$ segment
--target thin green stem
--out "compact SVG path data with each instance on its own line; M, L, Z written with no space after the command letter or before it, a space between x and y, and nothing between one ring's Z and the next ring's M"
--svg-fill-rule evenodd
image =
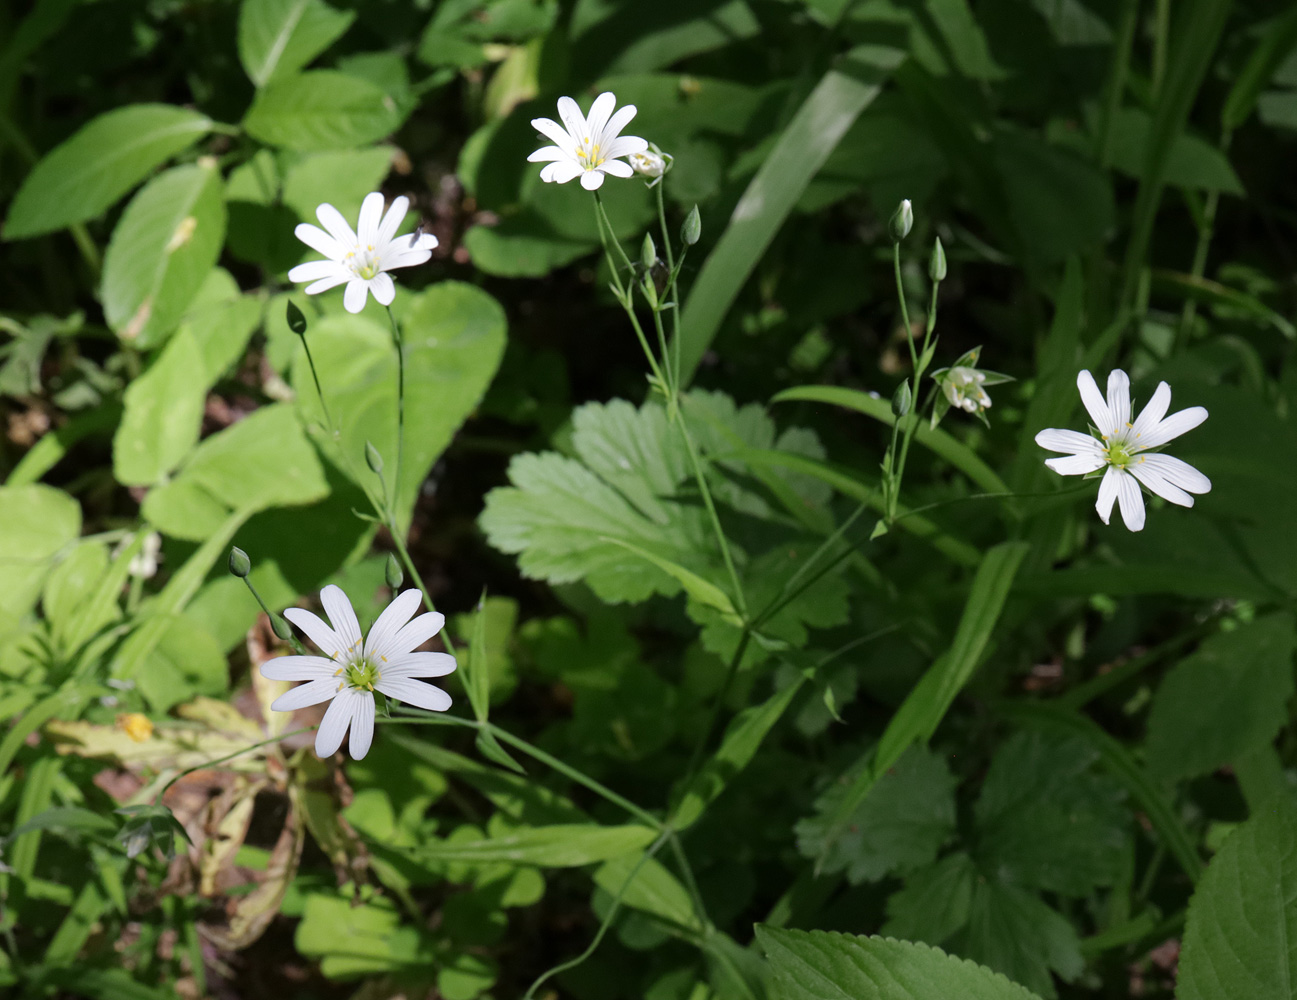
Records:
M397 429L396 461L392 494L393 506L400 505L401 474L403 458L404 425L405 407L405 364L403 344L400 328L390 305L386 307L389 318L398 361ZM393 522L395 519L395 512L393 512Z
M163 797L169 788L184 777L197 771L223 764L238 757L267 745L279 743L292 737L313 731L316 727L304 727L292 732L279 735L260 741L218 758L212 759L179 772L164 784L154 797L154 804L161 803Z
M1152 101L1155 105L1159 97L1165 77L1168 54L1171 0L1157 0L1155 14L1153 58L1151 80Z
M913 368L918 370L918 356L915 346L902 277L900 251L900 242L893 242L893 259L895 280L904 329L904 334L911 355Z
M751 638L752 625L745 625L741 633L739 642L727 668L726 674L714 702L708 722L692 752L686 770L684 779L679 786L686 789L692 781L701 763L703 753L712 740L718 726L720 715L744 654Z
M306 356L313 380L330 435L337 440L337 431L322 390L321 384L316 366L305 334L299 336Z
M1220 197L1219 190L1212 190L1207 196L1190 273L1194 279L1202 278L1204 274L1211 242L1213 238ZM1183 306L1174 344L1174 352L1179 354L1187 345L1197 313L1197 301L1189 297ZM1232 140L1232 132L1226 128L1222 135L1220 146L1222 153L1227 153Z
M1094 677L1057 698L1057 704L1070 709L1079 710L1092 701L1132 679L1145 669L1205 636L1216 628L1218 618L1214 616L1188 631L1181 633L1109 670Z
M274 613L267 605L253 584L249 576L243 576L242 580L260 607L271 621L273 627L277 620L282 621L282 617ZM288 641L297 655L307 655L307 652L300 642L289 629L289 636Z
M404 568L422 594L425 604L429 611L436 611L435 605L420 575L415 567L403 537L389 520L388 526L390 534ZM448 654L453 657L457 656L456 648L447 630L443 628L439 634Z
M689 893L696 915L704 928L710 931L712 926L693 871L686 854L677 831L671 829L670 836L670 841L673 853L680 869L682 878Z
M604 208L600 194L596 189L594 196L596 209L603 226L617 251L623 266L629 272L633 272L633 265L617 237Z
M1138 20L1139 0L1125 0L1120 15L1116 40L1113 47L1113 61L1106 88L1103 106L1095 140L1095 156L1102 169L1110 165L1113 126L1123 98Z
M736 607L742 617L747 618L746 600L725 534L693 440L688 430L687 422L683 417L678 423L685 442L695 479L698 485L719 546L733 590Z
M868 508L870 503L866 500L861 502L843 523L835 529L785 583L780 594L770 601L771 606L785 593L794 587L828 550L832 548ZM764 620L764 612L757 614L755 621L760 622Z

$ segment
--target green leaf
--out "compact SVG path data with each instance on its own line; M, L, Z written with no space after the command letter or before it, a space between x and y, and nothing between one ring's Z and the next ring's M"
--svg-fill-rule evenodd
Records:
M406 397L404 465L394 505L398 524L407 524L419 489L456 431L481 400L501 361L505 340L506 316L496 300L473 286L448 280L406 300L400 313L406 354ZM308 335L316 367L341 437L340 446L350 460L339 467L370 486L373 478L364 463L364 444L371 441L392 468L395 464L397 359L388 324L381 325L364 316L331 316L313 325ZM300 352L292 373L299 404L311 420L325 424L309 368Z
M757 263L810 182L854 121L879 93L888 75L903 60L903 52L879 46L862 46L852 50L826 74L799 109L735 207L725 231L701 269L682 311L679 346L682 384L688 384L726 315Z
M680 565L624 540L605 536L601 540L624 548L654 565L675 579L692 599L718 612L729 625L742 626L743 620L733 605L728 595L720 588Z
M52 629L56 645L65 653L74 651L76 647L70 642L83 629L79 619L101 580L108 574L110 561L107 546L101 543L86 542L78 545L68 557L56 567L45 584L42 596L42 610ZM111 618L92 623L92 631Z
M1008 493L1008 488L1000 477L967 446L946 432L931 428L926 421L921 421L915 431L914 440L953 465L984 490L994 493ZM888 400L858 390L829 386L801 386L782 391L773 396L770 402L804 401L817 402L840 406L854 410L890 426L897 421Z
M124 412L113 439L113 472L117 482L127 486L151 486L160 482L190 451L198 441L208 385L202 355L197 340L189 330L182 328L172 336L159 356L146 372L128 386L123 398Z
M1249 1000L1294 1000L1297 996L1297 972L1293 971L1297 944L1297 810L1290 799L1281 798L1233 832L1211 862L1190 901L1177 978L1176 1000L1217 1000L1222 997L1245 997Z
M214 169L197 165L176 167L151 180L131 201L117 224L105 255L101 292L107 324L123 339L147 348L155 345L177 325L216 262L224 240L226 218L220 174Z
M1165 167L1165 180L1167 184L1184 188L1219 192L1239 196L1244 194L1243 186L1224 152L1200 138L1184 132L1174 139L1169 150ZM1148 112L1135 108L1124 108L1113 117L1110 128L1110 159L1113 167L1131 177L1140 178L1147 161L1152 134L1152 117Z
M316 223L316 207L322 203L332 204L347 218L357 218L363 199L368 193L378 189L390 170L393 152L390 147L381 146L368 149L329 151L304 156L285 171L282 201L302 219Z
M184 616L154 616L150 621L159 631L157 642L134 676L138 689L153 710L162 713L198 695L219 697L227 691L229 670L223 650L210 634Z
M969 922L973 896L980 875L972 859L964 852L955 852L930 867L916 873L906 879L904 887L891 895L887 902L888 921L882 928L882 934L939 945L944 944Z
M973 960L996 970L1047 998L1056 997L1051 969L1067 982L1076 979L1085 968L1079 938L1071 923L1037 896L1017 886L982 878L975 883L968 925L951 942L951 949Z
M212 129L212 121L203 114L169 105L145 104L122 107L97 117L44 157L27 176L15 196L5 223L4 238L11 240L39 235L96 217L168 159L191 145Z
M238 27L238 49L240 61L252 82L259 87L276 78L287 76L304 67L345 33L355 18L355 11L340 11L319 0L244 0L240 8Z
M735 0L664 0L652 7L634 6L629 8L613 0L581 0L573 11L570 32L572 39L574 63L593 75L616 72L631 73L662 68L687 57L719 48L756 35L762 26L746 2Z
M655 858L649 858L641 864L642 854L635 851L607 861L594 872L594 881L600 888L614 896L622 892L628 878L635 872L634 879L621 896L621 904L649 914L690 931L700 932L703 928L686 889L674 875Z
M61 491L47 486L34 484L14 487L0 486L0 570L3 574L4 586L0 588L0 636L16 628L22 618L35 602L59 552L78 537L81 527L81 511L77 501Z
M987 869L1016 884L1082 898L1097 887L1111 885L1120 877L1130 837L1130 816L1122 801L1122 788L1106 776L1092 773L1100 754L1079 737L1037 733L1016 733L1000 746L991 763L975 811L978 822L979 858Z
M1205 774L1253 750L1269 744L1287 720L1286 704L1294 690L1292 657L1297 641L1293 618L1286 614L1272 614L1206 639L1197 651L1179 663L1159 684L1148 719L1147 763L1153 774L1167 781Z
M243 123L249 134L267 144L295 150L309 151L352 148L376 142L387 137L403 123L404 116L393 100L378 86L368 81L332 70L313 70L271 81L259 91Z
M1245 123L1255 108L1261 91L1268 83L1276 70L1297 46L1297 8L1289 8L1265 26L1250 56L1236 77L1221 112L1222 128L1230 132Z
M321 971L329 978L351 978L404 970L428 970L436 965L437 953L431 934L419 927L403 923L394 903L380 896L360 905L335 891L328 895L313 893L307 896L305 906L294 936L294 946L302 955L320 960Z
M877 782L867 798L849 814L847 831L831 842L828 837L843 798L850 793L852 780L859 769L871 766L869 753L815 801L815 814L796 825L799 848L806 857L817 858L825 842L832 844L820 863L820 870L827 873L844 872L850 883L875 882L890 874L906 874L933 864L941 847L954 834L956 817L954 791L958 780L951 775L943 757L923 748L911 746Z
M757 925L757 938L770 962L774 979L773 1000L936 1000L942 998L965 1000L1037 1000L1036 995L988 968L954 957L927 945L876 937L859 937L834 932L778 930Z
M576 867L604 861L634 852L654 839L655 831L642 825L601 826L590 824L561 824L534 828L522 828L504 835L475 840L452 839L430 842L411 850L411 856L420 861L459 862L474 864L498 863L527 864L539 867Z

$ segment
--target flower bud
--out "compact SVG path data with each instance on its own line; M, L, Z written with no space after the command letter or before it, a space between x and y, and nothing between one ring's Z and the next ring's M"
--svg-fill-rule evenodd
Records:
M945 279L947 272L947 264L943 246L938 236L934 243L929 265L929 276L933 282L939 282Z
M249 575L251 568L250 560L246 552L234 545L229 553L228 568L230 573L238 578L243 579Z
M659 298L656 286L654 282L651 274L646 274L641 282L641 288L646 300L651 308L657 310L659 303Z
M404 577L403 572L394 554L389 553L385 565L385 579L388 587L394 592L398 591L401 587L404 581Z
M307 322L305 317L301 310L290 300L286 303L286 315L287 323L291 331L300 336L304 336L307 329Z
M896 390L891 401L891 411L898 418L903 417L910 411L912 403L912 391L908 381L903 381Z
M696 204L686 218L681 229L681 240L687 246L691 246L697 243L701 234L701 218Z
M651 233L646 233L641 248L641 263L646 271L651 271L657 259L656 248Z
M894 243L900 243L911 231L913 224L913 214L910 199L903 199L890 220L889 225L890 234Z
M381 456L377 449L371 442L367 441L365 445L365 455L366 461L371 471L376 474L381 474L383 467L383 461Z
M652 150L646 150L639 153L631 154L628 158L633 170L639 175L652 179L660 178L665 172L667 168L667 160L659 153Z
M292 637L292 633L287 621L281 616L273 613L269 615L273 633L282 641L289 641Z

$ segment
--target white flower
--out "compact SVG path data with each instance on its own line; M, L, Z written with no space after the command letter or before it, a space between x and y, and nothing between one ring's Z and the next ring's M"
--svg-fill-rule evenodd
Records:
M417 229L414 234L395 235L407 212L410 200L403 196L396 198L384 216L384 197L379 191L365 196L359 215L357 231L353 230L337 209L327 203L318 206L316 214L324 229L303 222L294 229L297 238L329 259L301 264L289 270L288 279L295 282L311 282L304 291L311 296L345 283L344 306L350 313L359 313L366 303L369 291L381 305L391 305L396 290L388 271L425 263L438 243L436 237Z
M986 374L972 367L957 365L946 371L940 381L943 392L951 406L962 409L969 413L976 413L992 406L991 400L984 387L987 379Z
M635 173L648 178L660 178L665 172L667 165L666 159L659 153L651 150L644 151L630 154L628 158L630 164Z
M531 162L548 162L539 175L544 182L565 183L579 176L584 189L594 191L602 185L605 174L625 178L633 176L632 166L617 158L645 152L649 145L643 138L618 135L637 113L634 105L628 105L613 113L616 100L612 93L604 92L593 103L588 117L583 116L574 100L565 96L557 100L562 125L548 118L532 119L532 126L556 144L535 150L527 159Z
M1211 491L1210 479L1189 464L1168 455L1149 453L1202 423L1209 415L1203 406L1194 406L1165 417L1172 394L1168 384L1161 381L1145 408L1133 422L1128 375L1116 369L1109 376L1106 402L1089 371L1081 371L1076 379L1081 398L1096 428L1099 438L1064 429L1045 429L1035 436L1036 443L1047 450L1064 453L1068 456L1045 461L1052 470L1063 475L1088 475L1106 467L1095 507L1105 524L1109 522L1114 501L1119 502L1122 518L1129 530L1140 531L1145 524L1145 510L1139 484L1174 504L1193 507L1193 495Z
M262 676L272 680L308 681L277 698L271 706L274 711L290 711L332 700L317 731L315 750L322 759L336 753L349 726L351 757L362 760L372 744L375 715L374 690L403 702L433 711L444 711L452 705L449 694L418 679L449 675L456 667L456 659L445 653L412 651L443 628L444 616L432 611L409 620L420 605L420 592L411 588L398 595L381 614L364 640L351 603L340 588L330 584L321 591L320 599L333 627L311 612L293 607L283 613L323 651L325 656L283 656L266 661L261 667Z

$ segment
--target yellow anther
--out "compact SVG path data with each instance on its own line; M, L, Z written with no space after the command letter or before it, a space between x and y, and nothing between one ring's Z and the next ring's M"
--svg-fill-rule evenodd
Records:
M344 668L340 667L334 672L333 676L340 676L343 672Z
M346 684L344 682L340 682L337 687L337 692L341 692Z

